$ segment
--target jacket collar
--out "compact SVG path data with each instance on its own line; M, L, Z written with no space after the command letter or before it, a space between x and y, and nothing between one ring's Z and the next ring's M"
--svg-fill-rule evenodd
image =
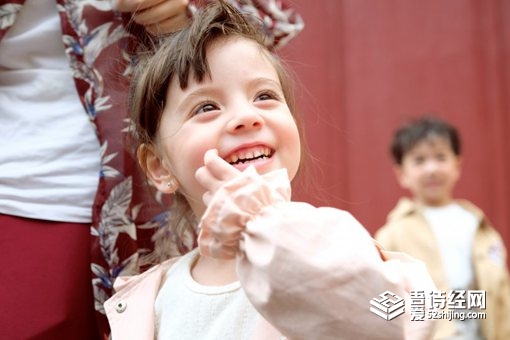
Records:
M142 273L138 275L130 276L121 276L117 277L114 283L114 289L117 293L122 290L129 289L137 284L149 276L154 276L159 277L161 281L160 286L163 282L164 273L168 272L166 271L181 257L177 257L165 261L158 265L154 266Z
M417 213L421 210L422 206L409 198L405 197L399 200L396 206L388 215L387 222L394 221L398 220L412 214ZM462 199L456 199L451 202L458 204L462 207L475 215L480 222L481 226L484 226L490 224L487 219L482 210L469 201Z

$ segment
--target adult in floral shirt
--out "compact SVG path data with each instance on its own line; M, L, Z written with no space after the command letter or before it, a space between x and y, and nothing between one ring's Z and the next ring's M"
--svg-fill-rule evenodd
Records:
M107 339L109 332L102 304L112 293L112 283L117 276L134 274L144 270L152 258L176 256L195 246L195 230L186 230L180 235L170 234L164 227L172 213L168 213L169 200L146 190L145 179L138 169L129 146L126 101L131 70L136 61L134 52L140 47L139 42L175 30L185 23L197 4L186 0L0 0L0 161L0 224L4 229L0 236L2 279L0 297L3 307L0 312L0 334L8 339ZM284 44L304 27L300 16L278 0L228 0L243 10L258 15L267 29L268 43L276 48ZM164 245L154 252L155 244Z

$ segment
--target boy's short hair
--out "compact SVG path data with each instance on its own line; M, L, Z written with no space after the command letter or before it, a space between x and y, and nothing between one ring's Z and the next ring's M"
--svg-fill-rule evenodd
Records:
M449 141L452 151L459 157L461 150L461 144L458 132L454 126L443 120L429 116L416 119L408 124L401 127L396 131L391 142L390 151L394 161L396 164L401 165L404 157L415 145L424 140L434 137L439 137L444 138Z

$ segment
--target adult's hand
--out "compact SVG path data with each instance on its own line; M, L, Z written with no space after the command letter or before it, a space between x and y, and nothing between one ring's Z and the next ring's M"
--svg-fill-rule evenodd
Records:
M173 32L183 27L189 19L187 8L189 0L112 0L114 9L123 12L131 12L133 21L145 27L148 32L154 35L160 35Z

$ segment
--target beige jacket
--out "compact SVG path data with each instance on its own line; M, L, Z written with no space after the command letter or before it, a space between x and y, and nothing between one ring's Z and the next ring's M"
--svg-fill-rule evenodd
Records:
M331 208L317 208L305 203L290 201L290 186L285 170L260 176L249 169L220 189L213 198L201 222L202 232L199 242L202 254L229 254L236 256L239 279L249 300L263 317L256 328L255 340L281 339L282 335L291 340L388 339L429 339L433 332L434 322L411 322L407 307L405 314L388 321L370 312L370 301L388 290L408 300L410 289L431 290L436 289L423 263L405 255L379 252L368 232L347 212ZM104 304L111 328L113 340L154 340L154 302L166 272L173 262L169 261L157 266L138 276L118 279L115 283L116 294Z
M490 340L505 340L510 339L510 279L506 264L506 250L499 234L491 225L481 210L466 200L457 200L456 202L469 211L475 214L480 221L473 243L472 258L477 289L486 291L486 319L481 320L482 331L485 339ZM425 262L429 272L439 290L448 292L449 288L446 275L441 256L438 243L424 216L420 211L420 207L408 198L402 198L390 213L386 224L376 232L375 237L386 250L404 252ZM446 320L440 320L435 339L446 339L454 332L453 322Z

